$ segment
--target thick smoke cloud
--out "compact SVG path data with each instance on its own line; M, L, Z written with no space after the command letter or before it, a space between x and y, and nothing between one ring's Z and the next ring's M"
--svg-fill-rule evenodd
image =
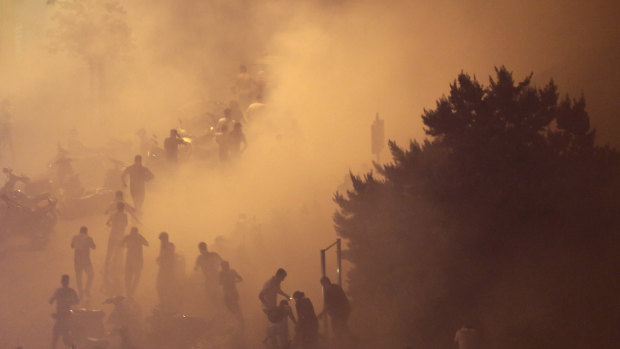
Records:
M262 123L247 126L250 147L237 167L224 169L206 165L186 165L175 174L161 174L150 189L145 214L145 234L154 245L158 231L168 230L191 266L200 239L214 245L217 236L231 237L240 213L262 224L265 251L254 246L255 269L240 270L247 273L243 301L251 316L257 317L256 288L280 265L289 268L288 290L303 289L320 306L318 250L336 237L331 226L332 195L350 169L357 172L370 168L369 126L377 112L386 120L386 137L401 143L425 137L419 115L447 90L449 83L462 69L485 81L495 66L506 65L519 77L534 72L534 80L541 84L553 77L564 93L584 97L601 141L618 145L618 119L613 117L620 106L615 94L620 80L615 63L620 60L619 31L615 16L620 6L612 1L573 2L541 1L496 2L479 0L463 1L299 1L270 0L152 1L123 1L124 19L130 29L131 47L109 64L105 81L105 98L93 99L89 67L82 57L65 51L50 52L50 33L58 27L57 6L40 1L11 2L15 27L12 54L4 56L0 71L0 98L11 99L17 157L4 164L33 176L43 171L59 145L74 137L87 147L129 163L136 150L136 130L143 128L162 139L179 120L208 112L220 115L232 96L231 88L240 64L246 64L253 73L264 68L270 88L267 101L271 112ZM2 308L26 307L24 320L13 323L14 313L4 312L1 324L17 331L0 346L24 339L31 321L47 334L47 309L40 309L60 274L71 270L67 239L83 223L76 221L60 225L70 231L56 232L47 251L10 253L1 262L13 271L0 273L7 292ZM105 167L100 164L95 172L88 164L76 164L86 186L100 185ZM105 231L101 217L88 222L103 246ZM41 263L52 256L66 259L43 270L26 261ZM153 286L154 266L146 272L143 289ZM146 310L156 301L144 290ZM145 259L152 262L156 248L151 248ZM27 291L35 278L39 291Z

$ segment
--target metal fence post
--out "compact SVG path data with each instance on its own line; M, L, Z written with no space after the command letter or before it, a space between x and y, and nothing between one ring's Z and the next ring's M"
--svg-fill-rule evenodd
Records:
M322 248L321 253L321 273L322 277L326 277L326 257L325 259L326 253L325 255L326 250ZM327 313L323 315L324 319L324 331L326 338L329 338L328 319ZM323 304L323 309L325 306L325 302L326 298L325 287L322 286Z

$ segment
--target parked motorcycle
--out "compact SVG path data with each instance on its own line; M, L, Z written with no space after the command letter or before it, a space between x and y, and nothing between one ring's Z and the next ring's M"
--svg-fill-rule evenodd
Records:
M48 195L41 195L34 197L30 197L20 191L9 193L4 193L0 194L0 220L2 223L0 226L0 239L12 237L26 237L30 239L32 244L38 246L44 245L47 241L48 236L53 230L57 222L56 200Z

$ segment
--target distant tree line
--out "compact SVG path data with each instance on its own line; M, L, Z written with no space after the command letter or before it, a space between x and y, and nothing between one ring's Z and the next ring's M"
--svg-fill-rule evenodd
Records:
M478 329L485 347L495 348L610 348L620 342L619 320L620 306L620 155L616 149L595 144L595 131L591 128L584 99L559 98L558 89L552 80L542 88L533 87L530 76L516 83L511 72L501 66L486 86L462 72L450 87L449 95L439 98L434 109L424 110L422 118L429 141L410 143L406 149L389 142L393 161L361 176L351 175L353 190L334 194L338 209L334 217L337 233L349 241L346 256L355 266L348 275L358 332L394 347L433 348L454 348L454 333L465 322Z

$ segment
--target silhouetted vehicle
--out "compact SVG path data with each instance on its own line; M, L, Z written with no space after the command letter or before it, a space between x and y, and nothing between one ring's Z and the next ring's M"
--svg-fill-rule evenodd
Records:
M10 237L20 236L30 238L32 243L39 244L43 243L47 240L47 236L53 229L57 221L56 200L50 195L46 193L35 195L29 195L17 187L18 182L25 184L30 182L28 177L21 175L15 175L12 170L4 168L3 171L7 176L7 180L0 190L0 230L0 239Z
M159 145L159 141L157 135L152 135L149 141L149 145L146 158L145 165L149 167L155 168L162 165L165 161L165 150Z
M0 240L10 237L25 237L31 240L32 244L38 246L45 244L49 233L52 232L57 221L56 200L48 195L42 195L35 197L30 197L21 192L16 192L12 193L4 193L0 194L0 230Z
M176 129L178 137L184 142L178 149L178 160L182 161L186 161L192 158L193 148L196 138L196 137L190 134L186 129L182 127L182 123L179 119L179 125Z

